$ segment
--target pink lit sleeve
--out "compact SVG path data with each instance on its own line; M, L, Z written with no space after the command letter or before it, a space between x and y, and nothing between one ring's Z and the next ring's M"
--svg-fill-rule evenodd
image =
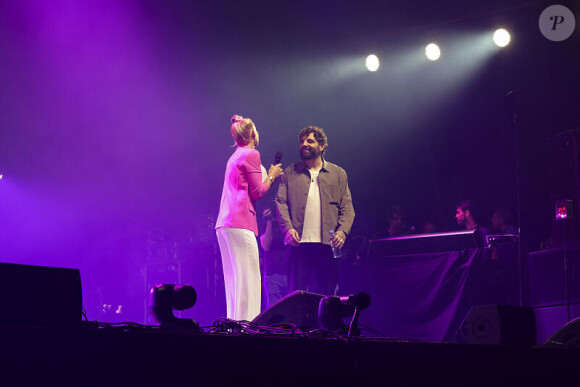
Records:
M262 182L262 176L260 155L257 150L254 150L249 153L247 158L245 162L246 171L247 175L249 193L251 198L255 201L261 198L268 191L268 186Z

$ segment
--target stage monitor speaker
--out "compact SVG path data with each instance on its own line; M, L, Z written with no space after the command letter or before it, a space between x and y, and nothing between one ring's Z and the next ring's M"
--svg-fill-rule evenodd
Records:
M566 298L565 277L566 273L564 269L565 257L563 249L558 248L528 253L528 261L530 304L533 307L542 307L566 304ZM575 303L580 303L580 247L576 246L569 246L567 253L567 260L569 275L569 292L570 302Z
M300 328L313 329L319 328L318 315L319 304L324 295L317 294L304 291L296 291L291 293L274 304L255 318L252 322L254 325L266 326L283 323L292 324Z
M568 348L580 348L580 317L572 320L567 323L550 337L546 341L543 345L547 347Z
M79 269L71 269L25 265L4 263L0 263L0 326L51 327L72 327L80 325L82 317L82 293Z
M459 336L462 341L469 344L519 345L532 346L536 344L536 329L533 309L514 306L492 305L480 305L478 306L473 306L460 326Z

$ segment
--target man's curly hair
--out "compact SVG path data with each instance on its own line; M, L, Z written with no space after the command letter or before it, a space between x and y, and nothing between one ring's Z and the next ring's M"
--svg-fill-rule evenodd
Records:
M323 129L315 126L308 126L301 130L298 136L299 141L302 141L303 138L308 137L312 132L314 135L314 137L319 144L325 146L321 154L324 155L328 147L328 139L326 134Z

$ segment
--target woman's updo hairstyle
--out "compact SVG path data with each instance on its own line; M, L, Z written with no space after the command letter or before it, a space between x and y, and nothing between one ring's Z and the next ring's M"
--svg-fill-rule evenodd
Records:
M253 134L256 129L254 124L251 119L241 117L243 116L235 115L231 118L232 124L231 131L232 136L238 146L243 146L247 145L251 142Z

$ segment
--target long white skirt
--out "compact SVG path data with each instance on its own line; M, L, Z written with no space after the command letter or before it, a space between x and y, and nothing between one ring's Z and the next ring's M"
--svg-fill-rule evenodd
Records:
M221 254L224 276L227 311L227 318L235 320L244 320L251 321L260 313L261 301L261 281L259 263L259 253L255 234L250 230L239 228L224 227L216 230L216 233Z

